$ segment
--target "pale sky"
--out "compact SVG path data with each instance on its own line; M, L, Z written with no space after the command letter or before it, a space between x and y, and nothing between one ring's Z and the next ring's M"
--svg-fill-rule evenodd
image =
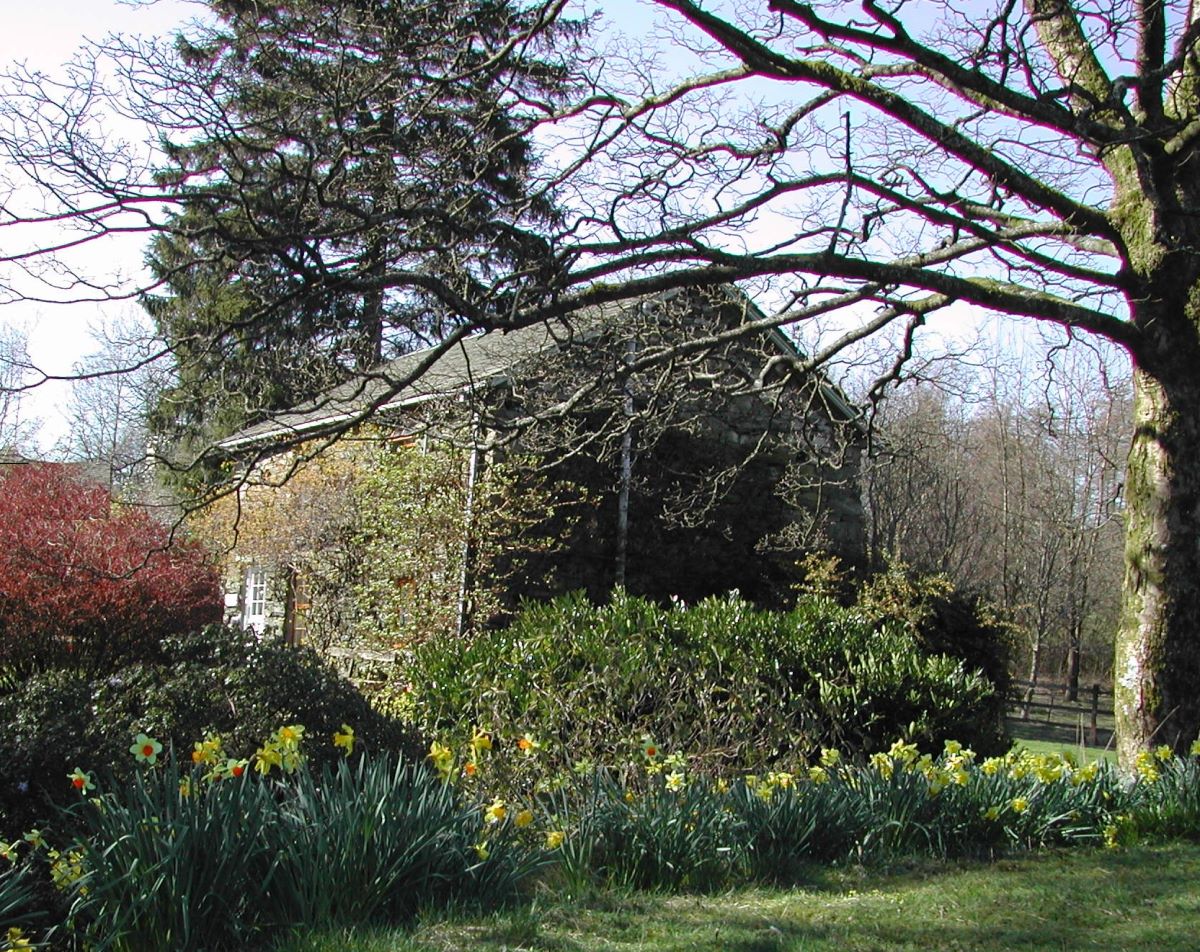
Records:
M18 5L9 0L0 37L0 71L21 60L31 67L54 74L86 38L98 40L111 33L164 36L193 18L202 18L208 8L199 0L123 0L34 0ZM17 304L0 305L0 323L21 326L29 333L31 358L38 367L49 374L70 374L73 364L95 347L88 330L125 314L141 312L135 303L112 306L86 305L61 306ZM580 6L603 10L605 23L600 33L617 32L636 38L644 50L663 49L655 68L677 67L662 19L645 0L578 0ZM67 384L50 384L36 390L26 402L25 413L44 420L38 443L47 452L65 432L59 413L70 392ZM135 274L141 259L141 240L106 246L95 258L102 273L111 274L115 269Z
M3 27L0 31L0 70L6 70L14 63L25 63L28 67L49 73L57 73L87 39L99 40L111 33L154 35L164 34L202 12L202 8L185 0L165 0L136 4L114 0L34 0L30 2L6 4ZM39 368L50 374L67 374L78 359L94 348L88 328L137 306L128 304L103 310L97 305L69 306L7 304L0 308L0 322L22 326L29 334L31 358ZM68 395L67 384L49 384L33 392L25 402L25 414L43 419L39 440L42 450L48 450L63 433L63 423L56 417ZM127 269L138 266L136 258L123 264ZM131 255L140 255L135 245L130 250Z
M34 0L17 5L9 0L0 34L0 71L22 62L33 69L55 75L86 40L100 40L110 34L164 36L190 20L203 17L207 6L200 0ZM53 375L68 375L76 361L96 347L88 330L140 309L134 303L115 305L87 305L5 304L0 307L0 323L23 327L29 336L31 360L41 371ZM24 414L43 421L37 442L45 453L64 435L65 426L60 414L69 395L69 384L51 382L36 389L24 400ZM637 0L584 0L590 8L603 7L609 27L646 39L653 16L648 5ZM90 259L105 274L117 267L127 273L140 266L140 242L130 240L122 246L106 242Z

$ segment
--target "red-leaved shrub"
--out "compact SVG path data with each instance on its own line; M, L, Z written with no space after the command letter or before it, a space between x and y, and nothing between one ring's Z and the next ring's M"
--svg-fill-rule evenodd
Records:
M142 509L118 503L104 487L83 482L69 466L33 462L0 468L0 664L25 670L63 664L97 667L134 655L152 653L163 635L183 632L220 619L220 592L216 570L202 548L192 542L172 540L170 531Z

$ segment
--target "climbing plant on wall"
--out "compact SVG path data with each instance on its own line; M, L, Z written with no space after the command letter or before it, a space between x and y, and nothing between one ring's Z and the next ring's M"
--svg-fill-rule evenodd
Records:
M405 647L433 634L452 633L495 620L513 607L527 556L554 551L561 512L577 502L572 486L560 483L550 486L527 460L488 463L482 454L448 442L399 440L376 428L356 433L309 460L298 454L279 455L256 468L239 491L215 504L201 519L205 536L226 550L227 576L233 581L249 564L265 567L272 579L271 599L280 604L292 597L304 639L318 646Z

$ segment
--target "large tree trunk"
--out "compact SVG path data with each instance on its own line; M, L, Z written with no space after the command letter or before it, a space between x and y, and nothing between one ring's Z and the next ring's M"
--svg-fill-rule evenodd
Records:
M1163 308L1145 325L1154 344L1138 353L1135 371L1134 435L1130 449L1125 494L1127 518L1123 607L1117 638L1114 680L1119 761L1129 769L1139 751L1164 743L1183 753L1200 730L1200 349L1193 310L1200 311L1198 296L1192 293L1183 307Z

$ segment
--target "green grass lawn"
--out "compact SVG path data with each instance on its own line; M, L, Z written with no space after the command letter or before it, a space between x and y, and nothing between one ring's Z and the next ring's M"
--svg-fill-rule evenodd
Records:
M1095 760L1106 760L1115 766L1117 761L1115 750L1097 747L1075 745L1026 737L1014 736L1015 745L1029 750L1034 753L1041 754L1070 754L1076 757L1081 764L1087 763Z
M1200 845L1174 844L1115 852L1083 850L1006 859L990 864L919 864L879 874L853 869L814 870L812 884L803 889L738 891L714 896L601 895L572 903L545 894L530 907L485 917L430 920L407 932L313 936L284 945L280 952L440 952L451 950L577 952L667 952L866 952L870 950L1126 950L1153 949L1157 952L1200 949Z

